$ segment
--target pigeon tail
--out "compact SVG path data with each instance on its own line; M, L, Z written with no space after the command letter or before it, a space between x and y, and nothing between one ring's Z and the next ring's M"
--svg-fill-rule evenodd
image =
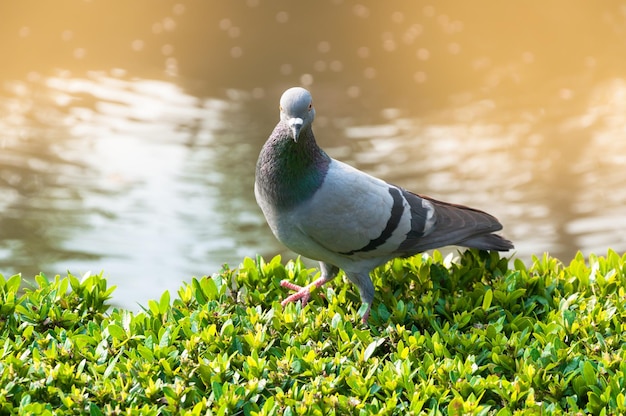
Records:
M465 206L436 200L427 196L417 195L421 198L429 202L435 210L434 222L431 228L426 230L424 235L414 241L412 245L406 244L404 251L407 255L411 255L428 250L450 245L457 245L479 249L505 251L513 248L512 242L492 233L502 229L500 222L493 216L483 211Z
M513 243L499 235L495 234L486 234L475 237L468 239L458 243L458 245L470 248L474 248L484 250L507 251L514 248Z

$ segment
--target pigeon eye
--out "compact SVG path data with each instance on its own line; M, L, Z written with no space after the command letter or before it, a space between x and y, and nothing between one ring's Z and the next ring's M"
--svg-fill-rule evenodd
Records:
M310 103L308 107L309 112L312 108L312 103Z

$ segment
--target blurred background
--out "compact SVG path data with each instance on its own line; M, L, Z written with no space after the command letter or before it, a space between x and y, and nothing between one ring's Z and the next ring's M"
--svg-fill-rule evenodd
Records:
M114 304L134 309L168 289L175 292L184 280L218 271L223 263L236 267L245 255L295 257L274 239L253 199L254 168L259 151L278 119L278 99L285 89L299 84L311 89L318 113L314 128L319 143L332 156L407 189L440 199L488 210L504 223L504 234L516 243L516 256L526 261L547 251L567 264L576 252L604 254L608 248L626 251L626 2L570 0L510 2L326 0L304 2L259 0L203 1L104 0L49 2L23 0L0 3L0 272L6 277L19 272L27 279L42 271L48 276L101 271L115 285Z

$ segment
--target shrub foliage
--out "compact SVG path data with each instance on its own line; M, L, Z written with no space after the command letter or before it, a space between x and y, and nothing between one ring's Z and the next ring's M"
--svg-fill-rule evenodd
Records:
M281 279L290 279L301 285L311 281L316 273L297 260L283 265L279 256L269 261L246 258L238 269L225 268L211 277L194 278L182 286L174 300L167 291L138 313L112 308L107 304L113 290L101 275L36 277L35 283L24 289L19 275L0 279L0 414L278 415L369 414L489 415L574 413L613 414L626 413L626 257L609 250L606 257L577 255L567 267L548 255L534 259L528 267L518 260L511 262L497 254L468 250L454 261L438 253L394 260L372 273L377 295L368 325L360 324L358 292L342 277L315 292L306 308L296 304L280 307L286 291L278 285Z

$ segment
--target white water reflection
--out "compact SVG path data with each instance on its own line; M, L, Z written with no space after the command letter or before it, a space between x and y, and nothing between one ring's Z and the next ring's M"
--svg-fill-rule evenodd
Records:
M584 192L577 193L575 203L572 210L577 215L565 227L567 233L573 236L575 242L587 252L604 252L609 241L617 251L626 251L626 79L615 79L594 89L587 112L564 123L563 130L570 134L586 129L592 131L590 144L584 149L583 156L571 169L580 177L580 185Z
M15 134L6 136L3 143L3 179L10 184L30 175L32 193L21 195L17 185L3 193L4 235L16 224L23 227L22 232L41 234L47 241L45 248L29 247L34 236L15 235L1 240L3 273L38 272L28 261L38 255L31 250L40 250L44 256L39 267L47 273L105 271L111 283L119 286L115 301L127 305L156 297L165 289L176 290L184 279L214 272L224 263L235 264L257 249L245 243L251 237L232 235L236 229L259 229L262 224L254 206L245 200L251 188L250 176L229 177L229 172L237 170L237 164L243 162L245 171L254 165L254 151L245 136L246 122L241 127L231 122L247 119L241 103L191 97L171 83L149 80L125 80L94 72L87 80L61 76L44 80L39 91L25 85L19 87L21 102L36 94L46 94L57 109L4 106L10 115L4 121ZM40 136L49 136L52 155L24 154L41 140ZM29 175L13 171L8 163L12 157L16 164L26 162ZM37 225L30 229L25 215L36 215ZM45 125L33 132L28 132L29 127L44 118ZM25 145L19 144L23 136L29 136Z

